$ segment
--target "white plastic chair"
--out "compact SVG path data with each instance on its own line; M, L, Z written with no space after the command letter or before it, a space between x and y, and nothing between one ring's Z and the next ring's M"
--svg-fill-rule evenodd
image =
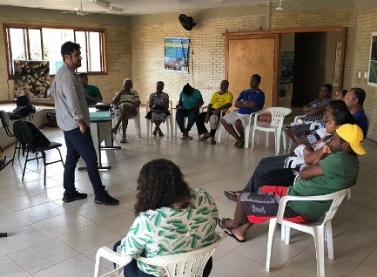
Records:
M167 115L166 119L165 123L166 121L167 134L171 134L169 135L173 136L173 119L172 106L172 102L173 101L169 100L169 107L170 115ZM146 118L147 128L147 137L149 137L152 132L153 128L153 124L151 124L151 120L147 119ZM149 99L146 103L146 113L150 112L149 111Z
M320 122L312 122L310 126L310 130L315 130L321 126L322 126L322 123ZM298 115L300 116L296 116L291 124L298 124L301 119L301 121L307 116L305 115ZM291 150L292 146L292 140L289 141L288 150L288 154ZM286 137L285 130L284 128L283 131L283 136ZM304 122L303 124L305 124Z
M179 128L177 121L175 119L175 137L177 137L177 135ZM184 117L184 126L187 126L187 123L188 117ZM201 110L202 113L207 106L203 106L198 109L202 109Z
M261 131L266 132L266 146L268 146L269 132L273 132L275 136L275 153L279 155L280 149L280 142L282 135L282 130L284 118L292 112L291 108L281 107L271 107L260 111L255 114L254 120L252 136L252 144L251 149L253 149L255 136L256 131ZM259 116L265 113L271 114L271 123L257 121ZM284 150L286 150L286 138L287 137L283 136L283 142Z
M133 117L129 117L129 121L132 120L134 121L135 127L136 132L139 138L141 138L141 131L140 114L140 110L138 106L137 109L137 115ZM121 110L117 108L115 110L114 108L114 112L117 116L116 115L116 120L118 120L120 115ZM119 132L121 132L121 127L122 129L122 122L119 128Z
M331 194L316 196L307 196L303 197L299 196L285 196L280 200L277 217L270 219L267 245L266 266L266 271L270 272L270 265L275 229L278 222L282 226L281 235L281 239L285 241L286 245L290 243L290 228L292 228L312 235L314 239L317 261L317 275L320 276L325 277L324 250L324 243L326 238L327 240L328 259L334 259L333 242L332 228L331 221L343 200L350 189L345 189ZM290 201L332 201L331 205L322 220L301 224L294 223L283 219L284 212L287 204Z
M221 141L221 128L222 126L221 121L222 117L226 114L228 110L223 110L222 112L221 110L220 117L218 123L217 129L216 131L217 139L216 139L219 144ZM203 108L202 106L202 111L203 113L206 109L207 111L208 106L204 106Z
M220 233L216 233L217 241L209 246L188 252L184 253L151 258L138 258L138 260L150 265L161 267L165 269L168 277L202 277L203 271L206 264L209 259L213 254L223 238L225 236ZM96 262L95 266L94 277L112 277L123 276L123 269L132 259L119 253L113 251L107 247L102 247L97 251L96 258ZM102 258L106 259L118 265L120 267L103 275L99 275L102 264Z
M249 123L248 125L244 127L244 147L247 148L248 148L249 144L249 139L250 129L254 121L253 120L254 115L258 112L253 112L255 113L251 113L249 117ZM229 138L229 134L227 131L226 138L226 144L228 144ZM238 110L233 110L236 111Z

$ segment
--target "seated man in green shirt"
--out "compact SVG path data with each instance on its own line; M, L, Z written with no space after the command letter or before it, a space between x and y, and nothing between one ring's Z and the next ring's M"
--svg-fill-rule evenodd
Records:
M364 136L363 132L359 126L355 124L344 124L337 129L330 144L325 145L322 149L322 159L319 161L301 170L299 174L301 180L289 187L285 187L269 185L263 186L258 193L242 193L237 200L237 204L233 220L229 219L223 219L219 220L219 224L224 230L228 234L240 242L244 242L246 232L254 223L260 223L277 216L279 201L284 195L303 196L313 196L330 194L351 187L356 183L359 167L359 163L356 156L367 154L361 142ZM300 223L317 220L324 216L332 203L328 201L323 202L305 201L293 201L289 202L284 214L285 219L293 222Z
M79 75L79 79L83 86L85 91L86 103L87 101L88 106L93 106L98 103L101 103L103 100L103 98L100 91L96 86L88 84L88 78L87 73L80 73Z

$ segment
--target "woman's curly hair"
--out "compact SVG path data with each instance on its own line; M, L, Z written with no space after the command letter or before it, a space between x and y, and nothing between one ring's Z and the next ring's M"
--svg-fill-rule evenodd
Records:
M145 164L142 168L139 174L136 201L134 208L135 215L137 216L140 212L144 212L150 209L155 209L168 206L180 199L188 198L191 194L191 190L187 183L184 180L183 175L179 167L169 160L163 159L155 159Z

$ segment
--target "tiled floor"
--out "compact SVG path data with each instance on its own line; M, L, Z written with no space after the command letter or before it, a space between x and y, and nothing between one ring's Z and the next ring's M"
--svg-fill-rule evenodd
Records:
M95 254L98 248L105 245L110 246L125 235L134 218L132 210L135 199L136 178L143 164L155 158L165 157L172 160L181 167L191 187L205 187L216 200L221 216L231 217L236 204L227 200L223 195L223 190L242 188L250 177L256 164L262 157L273 155L273 147L267 148L262 144L254 149L234 149L232 141L228 146L223 142L214 146L209 145L209 141L199 142L196 138L192 141L184 141L166 136L162 138L146 137L144 124L142 138L137 138L131 123L128 137L130 142L123 145L120 151L102 151L103 159L113 167L110 171L101 173L103 182L112 195L120 200L120 205L116 207L107 207L93 204L93 192L86 172L76 172L76 184L78 189L89 193L88 199L67 204L62 202L62 164L55 164L48 167L47 176L47 186L43 187L43 176L40 165L29 163L24 182L21 181L22 167L17 160L14 166L9 166L0 173L0 231L8 231L9 237L0 239L0 276L12 277L41 276L88 277L93 275ZM356 277L377 276L377 190L373 179L377 177L377 165L374 158L377 153L376 145L366 141L366 146L369 151L368 155L360 158L361 168L357 184L352 190L352 200L345 200L333 221L334 235L335 260L326 260L326 276L349 276ZM271 272L265 272L266 239L268 223L251 227L247 235L247 242L241 244L228 236L214 254L215 262L211 276L218 277L270 276L279 277L289 276L302 277L316 276L316 263L313 240L309 235L292 232L291 245L286 245L277 238L274 247ZM43 130L51 140L63 142L62 134L58 129L46 128ZM13 149L7 149L6 154L11 155Z

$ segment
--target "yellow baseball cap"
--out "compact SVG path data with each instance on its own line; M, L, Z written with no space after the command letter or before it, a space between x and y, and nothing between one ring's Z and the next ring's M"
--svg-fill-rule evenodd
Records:
M342 139L350 144L350 146L355 153L359 155L363 155L366 154L366 151L362 144L362 139L363 141L364 136L363 132L359 126L355 124L342 124L336 131L336 132Z

